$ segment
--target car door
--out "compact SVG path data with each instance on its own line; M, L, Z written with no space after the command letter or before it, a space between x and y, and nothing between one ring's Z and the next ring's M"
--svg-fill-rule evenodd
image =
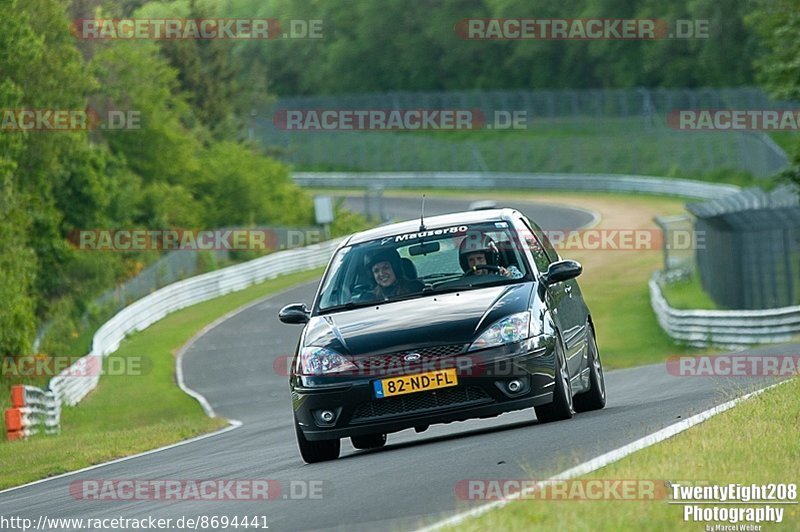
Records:
M585 313L583 309L582 297L576 280L573 279L551 285L547 288L548 304L554 311L554 319L561 333L566 351L568 368L571 378L575 378L584 366L583 360L585 352ZM527 231L523 230L524 239L535 264L541 275L545 273L550 264L561 259L544 232L535 224L521 216L520 220Z

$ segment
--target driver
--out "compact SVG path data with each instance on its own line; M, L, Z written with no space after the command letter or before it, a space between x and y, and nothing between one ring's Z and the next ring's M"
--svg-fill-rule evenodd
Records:
M522 273L517 267L512 265L507 268L499 265L499 251L494 241L487 235L480 234L478 235L469 235L462 240L459 246L459 261L462 269L466 275L484 275L496 272L500 275L512 279L518 279L523 277Z
M423 290L424 284L417 280L410 280L404 277L400 257L395 249L388 249L379 252L368 259L366 266L373 276L376 286L370 293L377 299L386 299L390 297L412 294Z

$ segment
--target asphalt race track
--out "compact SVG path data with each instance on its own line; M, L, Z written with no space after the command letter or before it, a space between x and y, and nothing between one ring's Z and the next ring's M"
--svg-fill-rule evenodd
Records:
M375 451L356 451L344 440L340 460L310 466L302 463L295 445L286 373L275 368L275 361L293 352L301 327L279 324L277 310L288 302L310 302L317 285L312 282L266 299L211 329L186 352L183 365L186 385L204 395L219 415L243 422L240 428L203 440L0 494L0 515L29 517L35 521L41 516L87 518L141 517L170 518L209 516L264 516L270 530L302 530L332 528L404 530L431 523L469 505L456 499L454 488L458 480L545 478L602 453L607 452L749 390L766 382L711 378L679 378L668 374L664 363L607 373L608 405L603 411L576 415L572 420L539 426L531 409L490 419L436 426L418 435L412 430L390 435L386 448ZM79 501L70 494L70 485L78 481L107 479L188 480L217 479L270 479L280 481L283 493L275 500L263 501ZM592 220L589 213L515 203L547 227L578 227ZM321 481L321 498L291 500L290 482ZM751 351L755 353L797 354L800 344ZM425 211L431 215L454 206L443 200L430 201ZM388 212L395 201L385 203ZM600 330L598 336L614 333Z
M543 229L554 230L560 229L565 230L583 227L591 223L594 219L594 215L588 211L546 204L534 204L522 201L503 201L496 201L497 207L508 207L516 209L528 215L540 225ZM382 205L382 213L386 219L399 221L419 218L422 210L422 198L384 196L381 201ZM460 211L467 209L471 202L467 200L447 199L436 197L427 197L425 201L425 208L424 213L426 217ZM367 212L366 202L363 196L344 195L345 201L344 206L350 210L360 212ZM377 212L377 207L373 202L372 213Z

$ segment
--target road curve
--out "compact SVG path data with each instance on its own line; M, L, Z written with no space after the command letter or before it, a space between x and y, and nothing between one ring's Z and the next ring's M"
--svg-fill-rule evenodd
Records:
M677 378L667 374L664 363L607 373L609 400L605 410L577 415L572 420L539 426L532 411L513 412L491 419L436 426L419 435L410 430L390 435L387 447L376 451L356 451L345 440L340 460L314 465L303 464L295 445L287 378L275 361L292 353L301 329L278 323L277 310L288 302L311 301L317 283L307 283L266 299L216 326L197 340L183 356L185 384L204 395L219 415L243 421L242 428L189 444L0 494L0 516L48 517L103 518L171 518L207 516L263 516L270 530L363 529L409 529L437 520L469 505L456 499L454 488L459 479L545 478L583 461L609 451L740 394L764 382L702 378ZM79 481L108 479L177 480L227 479L269 479L281 482L282 496L270 501L229 500L223 501L84 501L71 496L70 486ZM291 500L290 482L321 481L322 498ZM755 353L799 353L800 344L751 351ZM551 222L567 229L569 221L556 219Z

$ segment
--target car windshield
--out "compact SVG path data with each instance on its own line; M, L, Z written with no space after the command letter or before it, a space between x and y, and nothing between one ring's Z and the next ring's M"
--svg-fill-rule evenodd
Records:
M413 298L440 292L475 289L491 285L517 282L527 276L527 267L519 251L518 242L508 222L498 221L489 223L461 225L426 230L419 232L398 234L342 248L337 252L326 275L319 301L319 310L323 312L373 304L379 302Z

